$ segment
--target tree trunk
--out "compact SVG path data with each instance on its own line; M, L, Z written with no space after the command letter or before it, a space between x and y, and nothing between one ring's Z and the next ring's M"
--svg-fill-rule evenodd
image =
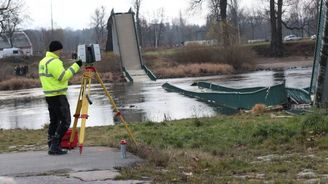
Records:
M278 4L277 21L277 47L278 45L277 49L277 53L276 56L278 57L282 57L283 55L283 50L282 33L282 12L283 14L282 10L283 0L278 0Z
M109 17L107 24L107 28L108 32L106 46L106 51L113 51L113 47L112 32L112 21Z
M251 24L252 34L252 40L256 39L255 38L255 26L252 22Z
M282 33L282 10L283 0L278 0L278 4L277 13L276 11L275 4L275 0L270 0L270 13L271 33L271 55L275 57L281 57L283 56L283 52Z
M158 32L157 39L157 46L159 46L161 41L162 34L164 26L164 25L165 24L161 23L160 22L158 31L157 34Z
M158 46L158 38L157 35L158 37L157 28L157 24L154 24L154 48L157 48Z
M230 34L230 40L232 43L233 44L239 43L240 41L239 22L238 18L239 4L239 0L232 0L230 1L231 5L230 11L231 13L231 22L233 26L233 32L234 33Z
M143 40L141 27L140 18L140 13L141 1L143 0L136 0L134 6L134 7L136 11L136 24L137 34L139 43L139 47L140 45L142 48L143 44Z
M228 26L227 19L227 0L220 0L220 12L221 22L221 26L223 33L223 42L224 46L228 46L230 45L229 36Z
M274 56L276 55L277 51L277 30L276 23L275 6L275 0L270 0L270 15L271 31L271 55Z

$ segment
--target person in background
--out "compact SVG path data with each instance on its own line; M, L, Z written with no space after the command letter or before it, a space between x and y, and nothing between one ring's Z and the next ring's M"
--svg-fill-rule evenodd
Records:
M66 71L60 58L63 51L63 45L58 41L52 41L49 46L49 50L46 55L39 63L39 76L42 86L42 87L48 107L50 119L50 122L48 130L48 144L49 148L48 155L62 155L67 153L67 150L62 150L60 146L61 140L67 130L70 126L71 122L71 115L70 110L69 103L66 96L68 87L68 82L79 70L82 65L81 59L72 64Z
M20 67L16 65L14 69L16 77L17 76L18 76L20 72Z
M24 76L26 76L28 72L28 65L24 65Z

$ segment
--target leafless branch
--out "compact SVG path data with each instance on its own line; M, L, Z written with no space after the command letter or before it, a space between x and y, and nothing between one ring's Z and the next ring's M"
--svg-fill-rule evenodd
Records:
M302 30L303 28L304 27L290 26L285 22L283 20L282 23L285 27L286 28L290 30Z
M4 7L0 8L0 11L3 11L8 9L10 4L11 0L8 0L7 3L8 4Z

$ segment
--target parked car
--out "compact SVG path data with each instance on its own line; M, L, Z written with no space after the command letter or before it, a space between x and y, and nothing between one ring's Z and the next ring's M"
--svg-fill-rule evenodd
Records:
M309 38L312 40L316 40L317 36L315 35L313 35Z
M283 40L286 41L295 41L303 39L301 38L303 37L298 37L295 35L287 35L289 36L285 36Z

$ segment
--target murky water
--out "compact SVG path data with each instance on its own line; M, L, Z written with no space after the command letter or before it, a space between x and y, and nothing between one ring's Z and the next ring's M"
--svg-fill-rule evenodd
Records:
M296 69L284 71L264 71L254 72L236 75L228 75L205 77L172 79L158 80L157 82L108 84L107 86L128 123L132 122L149 121L160 122L164 120L182 119L184 118L213 116L220 113L220 109L198 101L195 99L186 97L176 93L169 93L162 89L161 84L168 82L187 89L191 89L195 87L190 86L193 82L202 81L209 81L232 87L243 87L266 86L272 85L285 80L287 86L301 88L310 86L310 81L312 68L306 68L304 69ZM29 90L9 91L4 91L0 92L0 99L2 102L0 106L0 129L13 129L17 128L36 129L42 128L45 124L49 122L48 111L41 89L27 89ZM89 118L87 121L87 126L92 126L109 125L113 124L113 113L109 102L102 89L99 85L92 85L91 98L93 102L89 109ZM71 106L71 113L74 114L80 86L70 86L68 98Z

